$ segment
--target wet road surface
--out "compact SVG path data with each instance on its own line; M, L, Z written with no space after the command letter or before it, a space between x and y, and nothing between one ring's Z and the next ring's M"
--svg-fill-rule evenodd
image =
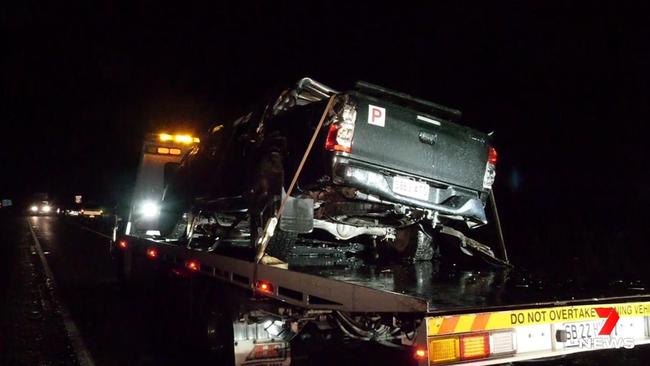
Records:
M89 359L80 363L94 365L159 365L208 364L204 355L184 347L173 339L159 339L160 324L167 320L158 318L155 309L159 299L153 294L142 291L126 291L120 287L114 274L108 250L108 238L85 229L75 220L53 217L3 217L0 226L0 279L0 290L2 311L0 318L0 365L75 365L80 352L89 352ZM628 365L647 364L650 359L650 347L640 347L633 350L594 352L588 355L572 356L561 360L534 364L573 365L616 364ZM339 364L386 364L385 354L371 347L362 346L333 352L341 355ZM49 293L50 288L34 245L28 224L31 224L56 283L54 299ZM60 308L56 306L57 295L80 335L85 350L79 350L79 345L71 338ZM326 361L319 355L318 359L304 360L304 364L329 364L334 361L331 353ZM106 227L93 223L93 229L106 232ZM210 364L219 364L218 360L210 360Z

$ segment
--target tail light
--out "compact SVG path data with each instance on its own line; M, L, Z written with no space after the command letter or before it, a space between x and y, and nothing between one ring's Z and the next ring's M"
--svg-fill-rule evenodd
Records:
M118 247L121 249L126 249L128 248L128 244L127 241L123 240L120 240L118 243Z
M269 293L273 293L273 286L267 281L258 281L256 286L259 291Z
M350 153L352 150L352 143L357 112L355 106L346 102L343 106L342 110L340 111L330 125L325 144L325 148L330 151L337 151Z
M490 356L489 333L482 333L484 334L468 335L460 337L460 356L462 360L467 360L479 358L484 358Z
M425 360L428 358L427 355L426 349L422 348L417 348L414 353L414 358L419 361L421 360Z
M186 268L191 271L194 272L198 272L200 269L200 264L198 261L194 260L188 260L186 263Z
M488 154L485 173L483 183L483 188L487 189L491 189L495 179L496 174L497 152L492 146L488 146Z
M453 336L437 337L428 338L428 358L431 364L446 364L464 361L503 357L510 354L514 354L516 350L514 340L514 334L513 330L500 330L491 332L471 333ZM426 359L418 353L421 349L417 348L415 358L419 360Z
M158 251L155 247L151 247L147 249L146 253L148 257L152 259L156 259L158 256Z
M434 339L429 341L429 358L432 363L446 363L456 361L460 359L459 337L450 337L446 338Z

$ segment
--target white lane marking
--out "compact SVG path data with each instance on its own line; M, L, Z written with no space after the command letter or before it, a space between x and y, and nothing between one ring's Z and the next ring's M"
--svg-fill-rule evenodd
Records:
M434 124L440 126L441 124L441 122L434 119L429 118L424 116L417 115L416 119L419 120Z
M79 224L77 225L82 229L98 235L105 238L111 239L111 236L97 231L89 228L83 225Z
M84 342L77 326L72 319L69 311L58 294L53 274L37 237L28 217L27 221L34 243L34 247L39 256L42 263L43 269L50 286L53 299L58 306L65 328L80 366L94 366L95 364L90 352Z

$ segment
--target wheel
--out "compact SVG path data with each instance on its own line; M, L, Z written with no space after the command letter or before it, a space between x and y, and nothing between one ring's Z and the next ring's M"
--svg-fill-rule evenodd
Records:
M396 230L396 238L393 244L393 248L399 258L417 261L430 261L433 257L438 255L438 248L437 243L433 241L433 236L422 228L419 224L415 224L408 227Z
M276 258L284 262L286 262L291 253L297 239L298 234L284 231L281 230L278 225L268 243L266 249L266 254ZM251 215L251 244L255 249L260 235L261 235L266 223L274 214L277 208L279 208L279 203L274 202L270 202L269 207L263 212L257 215L257 218Z
M281 201L281 196L283 189L284 172L282 162L282 155L278 152L272 152L262 157L259 162L257 168L252 176L251 193L249 204L251 244L254 249L256 247L258 239L269 219L273 217L279 208ZM278 225L266 248L266 253L271 256L286 262L297 239L297 234L283 231L279 227Z
M266 249L266 253L271 256L279 259L286 262L288 258L291 253L297 239L297 234L283 231L278 228L276 228L274 235L269 242Z
M204 352L209 359L213 359L223 365L234 365L234 352L233 315L231 309L225 300L224 289L218 286L207 285L201 292L197 294L197 302L191 312L195 315L192 322L194 325L191 335L191 339L198 351Z

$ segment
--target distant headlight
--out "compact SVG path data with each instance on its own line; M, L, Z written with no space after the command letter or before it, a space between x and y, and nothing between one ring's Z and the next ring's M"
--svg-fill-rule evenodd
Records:
M153 218L157 217L160 213L160 206L156 203L152 201L147 201L143 202L140 208L140 213L143 217L148 218Z
M46 213L49 212L50 212L51 208L51 206L47 205L43 205L45 206L42 206L41 210Z
M38 207L36 205L32 205L34 206L31 206L30 210L33 212L37 212L38 211Z

